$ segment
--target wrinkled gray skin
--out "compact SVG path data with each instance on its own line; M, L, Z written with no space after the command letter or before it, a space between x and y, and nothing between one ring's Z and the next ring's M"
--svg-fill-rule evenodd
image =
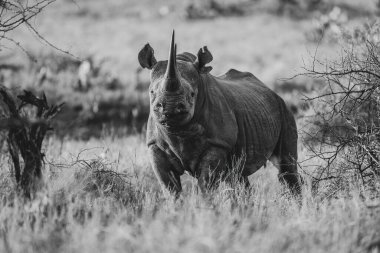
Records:
M189 53L176 55L176 48L173 34L170 59L174 59L175 65L174 72L168 77L167 65L168 61L156 61L153 50L148 43L139 53L139 61L142 67L151 69L150 102L151 108L147 128L147 142L151 164L157 177L163 186L178 195L182 191L180 176L186 171L197 179L203 194L211 187L215 186L219 180L226 179L231 162L234 157L245 156L245 166L238 176L242 182L249 186L247 177L264 165L269 158L277 158L280 182L286 182L295 193L300 193L300 184L296 166L297 154L297 132L294 118L281 98L250 73L242 72L232 69L222 76L216 77L210 74L211 67L204 66L212 60L211 54L205 47L199 51L197 57Z

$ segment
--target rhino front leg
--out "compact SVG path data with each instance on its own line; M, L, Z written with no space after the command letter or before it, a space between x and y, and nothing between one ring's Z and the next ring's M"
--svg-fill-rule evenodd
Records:
M222 178L223 175L226 171L226 155L227 157L226 151L220 148L216 147L212 147L207 150L200 161L198 170L200 171L198 178L198 183L201 190L204 195L209 190L216 187Z
M176 171L167 156L165 152L164 152L155 145L151 145L149 148L149 154L150 162L155 174L159 181L164 191L168 190L173 193L178 197L182 189L180 178L180 173Z

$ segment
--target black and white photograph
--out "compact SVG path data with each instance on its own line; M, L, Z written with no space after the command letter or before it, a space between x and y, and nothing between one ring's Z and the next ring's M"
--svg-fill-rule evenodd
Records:
M380 0L30 0L0 0L0 253L241 253L380 253Z

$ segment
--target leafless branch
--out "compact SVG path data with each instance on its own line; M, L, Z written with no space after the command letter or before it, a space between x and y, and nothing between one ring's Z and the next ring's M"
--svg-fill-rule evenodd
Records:
M32 59L35 60L25 49L19 42L8 36L9 32L17 29L22 26L26 26L37 38L51 47L65 54L67 54L75 58L77 58L68 51L60 48L56 46L52 43L48 41L45 37L41 35L31 21L47 7L57 0L0 0L0 40L6 40L11 42L21 49L24 52Z
M374 186L380 175L380 74L380 43L373 39L374 35L367 31L365 39L347 40L341 56L338 60L322 62L314 56L311 66L305 67L305 75L326 80L326 85L322 92L312 97L305 97L305 99L316 107L316 113L312 122L311 133L305 133L306 144L312 155L307 159L320 158L323 162L312 174L312 178L316 185L324 181L332 181L335 187L350 177L359 178L362 184L366 187ZM373 32L380 31L380 24L374 24Z

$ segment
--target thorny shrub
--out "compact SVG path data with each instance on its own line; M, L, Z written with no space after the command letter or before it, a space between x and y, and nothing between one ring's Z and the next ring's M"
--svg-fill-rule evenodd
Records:
M380 118L380 23L371 23L351 31L345 31L342 35L342 50L340 59L323 62L314 57L312 67L306 68L306 75L316 78L324 78L326 86L318 95L308 98L316 112L313 118L309 130L306 134L305 143L313 154L312 158L319 158L324 161L321 165L316 167L312 174L314 190L325 190L327 195L332 195L340 189L347 189L352 182L363 191L368 191L376 195L380 194Z

